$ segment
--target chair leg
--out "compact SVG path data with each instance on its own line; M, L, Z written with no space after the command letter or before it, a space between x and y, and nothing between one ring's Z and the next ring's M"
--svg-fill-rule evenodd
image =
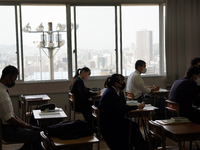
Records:
M74 111L74 122L75 120L75 115L76 113L74 109Z
M69 117L69 121L71 121L71 104L70 104Z

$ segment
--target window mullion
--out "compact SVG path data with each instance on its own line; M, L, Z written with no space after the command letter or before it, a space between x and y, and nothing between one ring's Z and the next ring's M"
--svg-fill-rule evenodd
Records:
M74 6L74 44L75 50L74 48L75 60L75 70L77 70L78 69L77 64L77 37L76 26L77 28L76 23L76 6Z
M73 71L72 66L72 49L71 34L71 11L70 7L71 8L69 4L65 7L68 7L66 8L67 12L66 10L67 16L66 14L67 18L66 19L67 23L66 21L67 27L67 45L68 61L68 79L71 80L72 78L72 69Z
M115 48L116 52L116 73L118 73L118 35L117 28L118 30L117 19L117 6L115 6L115 40L116 44L115 42L116 46L116 50Z
M160 75L164 75L164 31L163 16L163 4L160 4L159 7L159 53L160 57L159 66Z

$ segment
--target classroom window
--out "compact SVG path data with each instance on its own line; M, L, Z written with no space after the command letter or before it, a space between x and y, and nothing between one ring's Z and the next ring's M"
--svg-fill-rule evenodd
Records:
M24 61L23 59L24 65L24 81L50 80L68 79L67 44L67 38L66 27L62 33L61 31L59 37L62 43L60 43L61 47L59 48L55 48L58 43L58 32L53 32L52 37L50 33L45 32L44 37L42 32L23 32L23 43ZM32 6L26 5L22 5L22 24L23 30L27 25L31 25L31 31L36 31L39 27L39 25L44 26L43 31L50 31L49 26L52 25L52 31L57 31L58 27L58 24L62 25L66 25L66 6L50 6L36 5L38 6L30 5ZM43 43L43 39L46 41ZM52 39L52 43L50 42ZM51 45L53 42L53 46Z
M115 7L113 6L76 6L76 24L78 25L77 34L76 39L77 37L77 68L81 68L85 66L89 67L91 70L91 76L107 76L112 74L116 72L116 62L115 39Z
M3 68L8 65L12 65L17 67L17 62L16 37L15 17L15 7L13 6L0 6L0 21L1 19L0 28L0 34L1 32L0 41L0 58L1 56L0 63L0 76Z
M144 75L161 75L160 67L164 67L165 66L160 66L161 57L159 50L159 43L160 45L159 36L160 36L159 29L159 5L153 5L148 6L147 5L143 6L122 6L122 35L123 43L122 41L123 48L122 46L123 54L123 74L126 76L130 75L135 69L135 62L138 60L144 60L146 63L147 69L147 73Z

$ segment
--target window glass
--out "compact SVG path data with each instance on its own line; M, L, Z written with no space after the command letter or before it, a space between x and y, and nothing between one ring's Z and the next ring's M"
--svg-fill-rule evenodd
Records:
M3 70L5 66L10 65L14 65L12 66L18 67L17 65L16 40L16 35L15 18L15 7L13 6L0 6L0 21L1 19L0 28L0 34L1 32L0 41L0 58L1 56L0 63L0 76L2 73L2 68Z
M66 22L66 6L62 6L58 5L58 6L31 5L22 5L22 17L23 37L23 41L24 63L24 80L27 81L45 80L68 79L67 45ZM26 25L30 26L30 32L23 32L28 29ZM44 37L42 32L35 32L37 31L42 31L42 27L44 32ZM58 43L60 43L61 48L58 48ZM55 32L46 32L51 30ZM62 31L58 33L57 30ZM43 41L44 38L44 43Z
M147 69L147 73L144 75L158 75L160 74L159 67L160 56L159 55L159 7L158 5L156 6L122 6L122 36L123 59L123 75L127 76L131 74L135 69L135 62L138 60L144 60L146 63Z
M116 72L116 65L115 42L115 12L114 7L108 7L110 6L101 7L93 6L89 7L80 6L76 7L76 21L79 26L77 30L77 63L78 68L81 68L85 66L89 67L91 70L91 76L103 76L110 75Z

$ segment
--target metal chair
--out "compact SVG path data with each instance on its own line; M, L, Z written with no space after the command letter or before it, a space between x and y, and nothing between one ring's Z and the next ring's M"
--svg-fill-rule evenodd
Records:
M74 117L73 115L74 118L74 122L75 120L75 114L83 114L81 112L77 112L75 108L75 95L73 93L69 92L69 102L70 106L69 117L69 121L71 121L71 113L73 110L74 113Z
M92 105L93 113L92 111L93 120L92 125L94 129L95 127L95 123L94 123L96 119L97 125L97 130L98 134L97 132L97 137L99 140L98 146L98 150L100 149L100 140L101 136L100 131L100 113L98 108L94 105Z
M166 104L165 111L165 117L166 119L169 118L168 114L167 116L168 112L174 112L172 113L176 114L177 117L180 117L180 108L178 103L174 101L169 100L165 100L165 106Z
M166 134L165 130L162 125L157 124L152 121L149 121L149 150L153 150L152 145L152 137L153 135L156 139L156 147L157 145L157 140L161 140L161 143L162 147L157 147L157 150L178 150L179 148L179 146L166 146ZM186 148L181 146L181 150L187 150Z
M126 100L133 100L134 99L134 95L133 92L129 91L126 91Z
M41 145L43 149L44 150L57 150L56 146L54 144L50 138L43 132L45 131L41 131L40 134L42 141L41 140Z

